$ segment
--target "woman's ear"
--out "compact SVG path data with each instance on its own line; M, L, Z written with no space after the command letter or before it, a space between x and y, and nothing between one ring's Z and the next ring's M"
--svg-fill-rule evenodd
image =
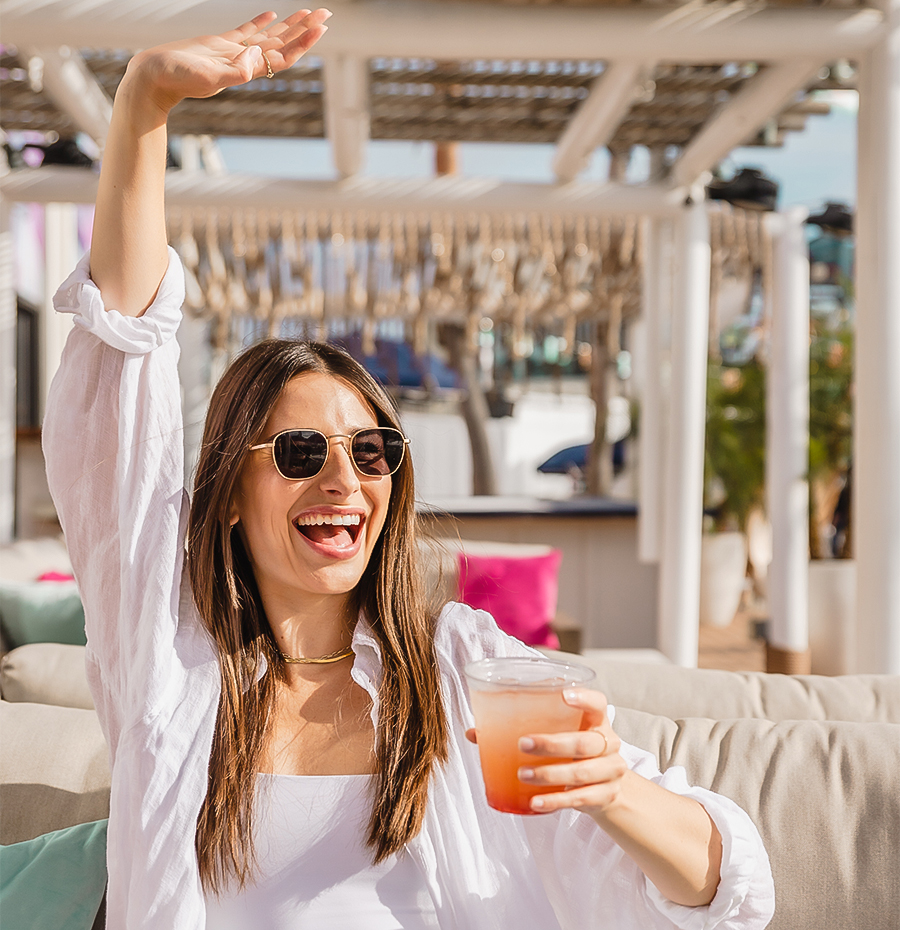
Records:
M239 522L240 518L239 512L237 506L236 501L233 497L229 509L229 524L232 528Z

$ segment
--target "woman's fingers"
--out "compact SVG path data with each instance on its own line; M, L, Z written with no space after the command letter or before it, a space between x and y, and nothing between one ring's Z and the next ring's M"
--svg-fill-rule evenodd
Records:
M613 780L622 776L627 767L622 757L617 754L613 756L603 756L577 762L542 765L534 767L521 767L518 772L519 779L526 783L545 786L557 785L564 788L569 788L601 783Z
M592 808L602 809L608 806L618 794L627 765L619 753L621 742L609 723L607 712L607 701L602 693L586 689L574 689L565 691L564 698L569 705L582 710L582 730L552 734L531 734L519 740L519 750L526 754L540 757L541 764L520 767L517 775L523 783L546 787L559 787L560 791L536 796L531 803L533 809L546 812L567 808L587 809ZM559 758L560 762L547 762L548 758Z
M604 694L598 690L583 688L572 688L564 691L563 696L566 703L582 710L583 716L582 729L600 726L607 721L607 713L608 703Z
M260 45L265 51L274 50L280 50L303 38L308 33L321 27L333 14L326 9L321 8L314 11L302 10L279 22L274 22L247 35L241 35L238 40L243 43Z
M519 743L520 750L526 753L541 756L554 756L569 759L584 759L617 753L621 745L619 738L608 724L594 729L555 734L537 734L522 738Z
M222 38L228 41L239 43L247 41L252 37L260 33L268 26L277 19L277 14L271 11L267 11L258 15L252 19L237 27L222 34Z
M325 23L333 14L326 9L321 8L314 11L301 10L284 20L261 29L240 40L248 45L258 45L265 53L273 70L278 71L291 67L304 54L328 31Z
M608 782L556 793L539 795L532 798L530 803L533 810L548 813L568 808L572 808L589 813L592 808L601 811L608 807L618 796L620 791L620 780Z

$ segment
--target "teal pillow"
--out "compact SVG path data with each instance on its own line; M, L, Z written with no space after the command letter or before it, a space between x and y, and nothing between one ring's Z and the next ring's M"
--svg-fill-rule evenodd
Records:
M28 841L0 847L0 908L3 930L90 930L100 907L107 881L106 854L107 819L51 832Z
M0 620L12 648L27 644L41 642L52 642L77 645L84 645L86 641L84 626L84 611L76 584L72 582L15 582L1 581L0 586Z

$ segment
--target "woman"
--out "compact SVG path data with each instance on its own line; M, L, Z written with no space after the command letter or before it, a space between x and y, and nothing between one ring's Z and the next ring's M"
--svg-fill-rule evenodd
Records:
M416 572L412 469L395 410L383 392L353 360L326 346L269 341L244 353L227 372L211 400L192 505L183 490L176 342L184 284L177 256L166 245L163 199L167 112L177 103L288 68L324 34L328 12L300 11L279 24L268 12L230 32L154 48L134 56L118 91L98 191L92 252L60 289L55 305L77 317L52 393L44 430L48 473L85 603L88 674L113 761L109 835L108 926L188 930L261 927L496 928L764 927L772 913L772 886L766 855L750 819L725 798L687 786L678 768L660 776L649 754L619 743L600 693L580 690L570 697L589 725L582 732L529 738L530 752L578 760L521 771L520 778L561 788L535 800L535 810L552 816L520 818L491 811L485 803L462 667L484 656L528 654L530 650L500 632L489 616L449 604L436 619L425 610Z

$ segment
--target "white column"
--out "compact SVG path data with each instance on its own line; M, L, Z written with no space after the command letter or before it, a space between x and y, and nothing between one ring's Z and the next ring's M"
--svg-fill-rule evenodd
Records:
M773 557L769 572L770 645L781 652L805 654L809 646L808 589L809 529L808 455L809 451L809 261L804 226L807 210L796 208L781 215L772 216L770 227L774 235L773 300L766 402L766 479L769 517L773 536Z
M884 10L886 31L880 43L860 59L858 146L858 195L856 283L857 295L852 539L857 563L856 642L857 672L900 674L900 0L883 0L876 4Z
M341 55L324 57L323 67L326 135L331 144L334 163L339 175L343 178L354 176L364 168L366 151L370 133L369 94L369 69L367 57Z
M10 220L9 202L0 198L0 544L12 541L14 529L15 507L16 386L16 301L13 242Z
M676 255L678 279L672 325L670 411L665 474L663 545L660 562L658 629L659 649L675 663L685 667L696 667L698 658L699 624L699 596L703 493L710 266L709 224L705 204L699 200L684 209L677 226Z
M40 417L43 418L49 387L58 367L65 341L72 326L72 314L56 314L52 305L52 299L59 286L69 275L80 257L79 249L76 205L69 203L48 203L45 207L45 296L39 323L40 367Z
M665 451L665 416L663 400L663 304L670 291L670 265L665 242L664 220L647 218L644 222L644 264L643 273L642 382L640 391L638 542L638 556L640 561L652 564L659 561L662 542L663 459Z
M211 351L209 322L186 315L179 327L177 338L180 349L178 368L182 394L182 409L184 424L184 453L185 485L190 492L193 488L193 479L198 459L206 413L211 392Z

